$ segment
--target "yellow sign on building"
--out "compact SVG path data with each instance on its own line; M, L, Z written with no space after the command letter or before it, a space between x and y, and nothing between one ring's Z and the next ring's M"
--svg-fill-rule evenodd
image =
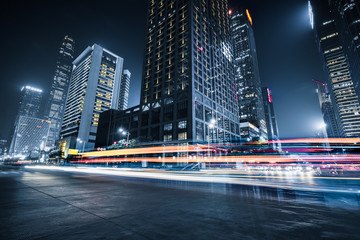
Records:
M69 149L68 151L68 155L78 155L78 150L76 149Z

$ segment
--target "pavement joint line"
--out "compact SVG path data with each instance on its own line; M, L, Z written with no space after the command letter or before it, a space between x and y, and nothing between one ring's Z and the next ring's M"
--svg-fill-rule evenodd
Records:
M47 193L37 189L29 185L16 180L15 181L19 182L32 189L38 192L50 197L54 199L62 202L82 211L99 218L116 226L120 228L134 233L147 239L152 239L140 233L134 231L130 229L124 227L119 224L116 223L89 211L81 208L68 202L61 199L53 196Z

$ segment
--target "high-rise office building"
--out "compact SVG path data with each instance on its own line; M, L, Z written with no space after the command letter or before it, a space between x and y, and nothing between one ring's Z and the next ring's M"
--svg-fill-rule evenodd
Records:
M231 13L231 27L234 51L234 57L235 79L237 91L239 110L241 136L244 140L248 141L261 139L266 140L268 136L265 118L264 107L262 96L261 83L254 35L252 19L248 10L239 12L239 11Z
M50 121L45 120L37 118L25 116L20 116L16 125L13 139L11 147L11 152L14 154L28 154L35 150L39 151L44 149L46 145L50 125Z
M50 128L47 145L50 147L55 146L55 142L59 139L60 135L61 125L64 113L67 94L68 92L68 88L71 76L72 67L72 63L74 55L74 47L75 43L72 37L68 36L65 36L62 42L58 55L55 72L51 88L49 99L46 105L44 117L45 118L52 122L51 123Z
M119 110L124 110L128 108L128 102L130 86L131 73L130 72L128 69L124 69L121 80L120 88L119 105Z
M356 81L355 89L358 95L360 94L360 34L360 0L329 0L330 9L338 30L340 39L343 44L343 49L346 54L349 61L349 66L353 81Z
M265 118L267 129L268 139L271 140L279 140L279 136L278 127L277 123L274 109L273 98L271 90L267 87L263 87L262 89L262 93L264 102L264 106ZM275 143L274 146L276 145Z
M74 60L72 74L66 104L64 116L62 123L60 145L65 145L80 150L93 148L95 144L95 139L100 113L106 110L113 109L118 109L121 79L123 71L123 58L120 57L96 44L91 47L88 47Z
M331 101L329 89L327 84L319 81L313 80L317 85L317 91L321 110L326 129L327 136L330 137L337 137L341 136L339 127L340 125L338 122L335 112L335 109Z
M41 101L43 96L43 92L41 89L35 88L31 86L23 86L21 90L21 94L16 121L17 121L20 116L37 117L38 117L41 104Z
M335 110L335 116L339 124L340 134L346 137L355 137L360 136L360 112L359 95L357 94L356 87L357 83L353 78L350 70L350 66L348 57L339 36L339 32L337 28L335 20L331 16L330 11L325 11L315 7L313 7L315 14L311 15L313 20L316 40L322 60L323 66L329 77L327 83L329 87L331 101ZM309 9L312 10L311 5L309 1Z
M186 142L213 142L228 143L232 141L238 141L240 137L235 85L233 79L233 59L227 0L196 0L192 1L176 0L150 0L148 20L140 105L124 111L108 111L101 115L100 123L102 131L100 133L98 147L119 140L118 130L120 126L130 132L130 138L142 141L164 142L172 141L177 143Z
M14 144L13 146L14 136L15 138L14 133L16 126L19 122L20 116L33 117L35 118L38 117L41 104L41 102L43 95L43 91L40 89L28 85L22 87L21 92L20 101L18 106L18 110L16 118L14 124L10 130L9 141L8 140L9 146L9 152L12 153Z
M177 0L150 0L149 6L146 43L140 104L142 113L140 120L141 124L140 135L154 141L211 141L228 142L239 139L239 127L238 114L233 77L233 62L231 36L228 12L228 0L195 0L191 1Z

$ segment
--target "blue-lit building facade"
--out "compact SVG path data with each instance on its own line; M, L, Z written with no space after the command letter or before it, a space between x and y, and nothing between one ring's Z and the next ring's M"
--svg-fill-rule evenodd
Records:
M314 9L313 24L316 40L324 69L328 76L327 82L326 83L329 89L331 102L334 109L336 122L338 122L339 135L346 137L356 137L360 136L360 112L359 95L357 90L359 82L354 78L351 69L351 64L347 52L341 39L342 31L340 31L335 20L331 15L330 10L326 11L320 11L317 5L312 6L309 1L309 8L310 10Z
M60 133L62 121L64 114L66 99L68 91L69 84L71 76L72 67L72 63L74 56L74 51L75 43L72 37L67 35L63 38L58 54L58 59L57 59L54 77L52 82L49 97L45 107L44 116L47 120L51 122L47 145L49 147L54 147L56 142L60 137Z
M273 140L273 144L272 144L274 149L280 148L280 144L274 142L280 139L276 117L274 108L273 97L271 89L267 87L263 87L262 89L262 93L264 104L264 111L267 130L268 137L267 135L268 140Z
M131 72L127 69L124 69L123 72L121 80L120 89L119 101L118 110L124 110L128 108L128 103L130 87L131 76Z
M243 11L236 11L231 13L231 28L233 45L235 78L237 93L239 113L241 136L243 141L262 140L267 140L268 136L265 118L263 98L262 96L261 83L258 63L253 25L252 19L248 10Z
M11 129L9 140L9 153L13 153L14 149L15 143L14 143L16 135L15 131L18 125L19 125L19 121L21 116L27 117L38 118L41 105L41 103L43 95L43 90L29 85L28 85L21 87L21 94L16 118L14 122L14 124Z
M115 133L120 126L131 131L130 138L136 138L150 142L208 142L229 143L240 140L238 112L236 97L236 88L233 76L233 64L232 43L228 11L228 2L224 0L201 0L187 1L165 0L150 0L149 5L145 51L140 104L128 113L124 112L120 113L104 114L104 118L111 115L116 123L112 124L113 128L109 131ZM129 121L130 124L138 124L138 128L133 128L120 120L131 116L135 119ZM104 119L104 123L110 121Z
M317 92L319 100L320 107L325 125L327 137L334 138L332 137L337 137L341 136L341 132L339 128L340 125L336 116L335 109L332 103L329 90L327 84L319 81L313 80L317 85Z
M360 95L360 31L360 0L329 0L330 11L339 32L339 36L341 43L342 41L344 51L348 59L349 63L349 67L352 78L355 83L355 89L359 97Z
M15 129L12 143L11 148L11 153L15 155L19 154L28 155L35 151L41 151L45 149L46 144L48 136L50 125L50 121L42 119L26 116L20 116L16 125Z

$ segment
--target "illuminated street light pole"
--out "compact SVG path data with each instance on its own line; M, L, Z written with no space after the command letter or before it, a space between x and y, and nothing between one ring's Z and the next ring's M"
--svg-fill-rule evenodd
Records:
M79 138L77 138L77 143L78 141L81 145L82 142L83 145L82 152L84 152L85 146L85 141L83 141Z
M209 126L208 141L208 145L209 161L209 167L210 165L210 160L211 156L210 149L210 132L213 138L213 131L212 133L214 126L215 128L216 121L215 119L211 119L210 122Z
M128 146L129 143L129 138L130 132L128 131L126 131L122 128L120 128L119 131L122 135L127 135L127 141L126 142Z

